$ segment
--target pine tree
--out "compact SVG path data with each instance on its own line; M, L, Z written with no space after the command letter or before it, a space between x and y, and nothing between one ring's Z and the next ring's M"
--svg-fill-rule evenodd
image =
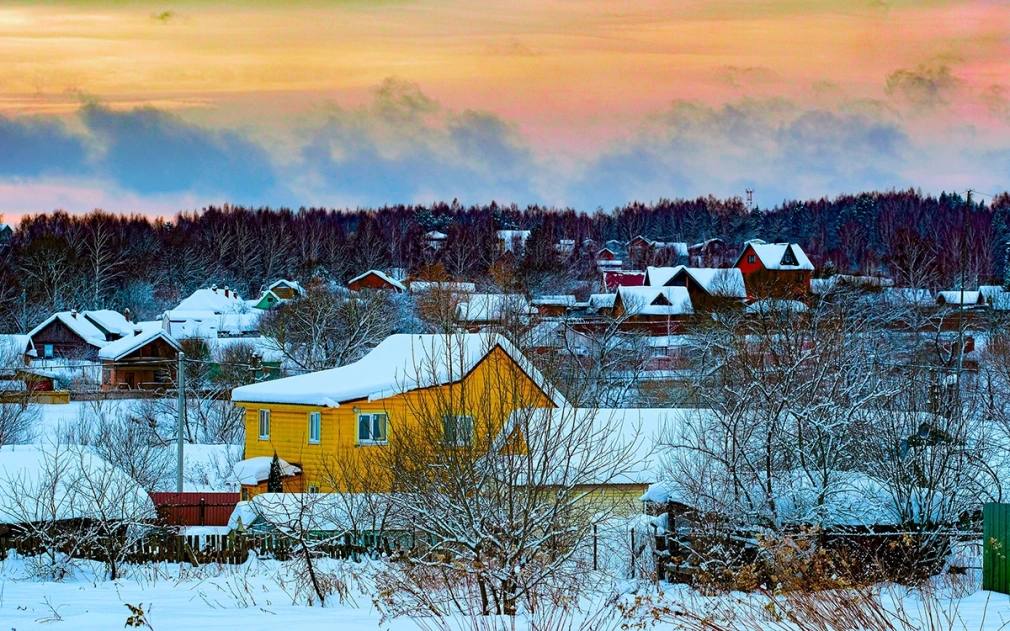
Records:
M272 493L279 493L283 492L282 476L280 462L276 452L275 452L271 462L267 484L267 492Z

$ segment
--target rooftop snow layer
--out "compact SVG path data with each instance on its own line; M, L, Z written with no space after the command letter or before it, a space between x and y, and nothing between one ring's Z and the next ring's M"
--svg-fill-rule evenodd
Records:
M99 358L103 360L116 361L128 355L134 351L160 338L178 351L182 349L177 341L160 328L149 328L133 335L128 336L107 344L99 352Z
M564 398L550 387L536 368L504 337L489 333L467 334L401 334L389 336L360 360L341 367L239 387L232 391L232 401L255 403L284 403L336 407L343 402L360 399L380 399L419 388L456 382L464 376L495 347L500 347L558 405L564 404Z

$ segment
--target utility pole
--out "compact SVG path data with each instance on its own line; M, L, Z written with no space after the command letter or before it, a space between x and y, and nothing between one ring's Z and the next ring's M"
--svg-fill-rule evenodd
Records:
M184 429L186 421L185 364L185 352L179 351L177 355L178 362L177 371L178 404L177 427L177 492L182 493L184 489L183 471L184 467Z
M973 189L968 189L966 195L966 201L963 208L960 255L960 294L958 318L959 349L957 383L959 387L964 360L964 309L965 287L967 272L967 259L968 249L967 236L969 225L969 214L971 207Z

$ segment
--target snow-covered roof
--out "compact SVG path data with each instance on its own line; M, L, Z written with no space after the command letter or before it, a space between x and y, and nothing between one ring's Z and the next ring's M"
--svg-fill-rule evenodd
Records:
M271 284L267 287L267 291L270 291L276 288L281 287L285 287L290 288L300 293L304 290L298 282L286 279L279 279Z
M693 313L693 306L686 288L681 286L667 287L654 287L650 286L634 287L620 286L617 291L618 298L626 311L633 315L652 315L669 316L688 315Z
M26 334L0 334L0 361L8 360L12 359L11 355L18 355L31 354L35 350L30 336Z
M676 408L636 408L612 409L575 408L565 406L551 409L519 410L513 413L503 435L518 431L522 433L529 452L535 456L542 453L548 458L558 458L553 483L570 485L619 484L650 484L661 478L664 463L662 446L667 437L692 411Z
M525 296L521 294L472 294L466 297L466 302L459 303L456 308L457 319L463 322L492 322L514 317L530 315L533 311Z
M573 307L576 302L575 295L542 295L533 298L532 304L538 306L554 306Z
M808 309L807 305L801 301L781 299L765 299L758 300L746 306L745 312L749 314L790 313L805 313Z
M86 447L75 445L7 445L0 447L0 523L13 524L53 519L62 520L95 518L116 519L151 519L155 517L154 506L147 492L123 470L98 457Z
M178 351L182 349L177 341L160 328L150 328L146 331L142 329L136 333L107 344L99 352L99 359L110 361L117 361L127 356L131 353L160 338Z
M371 269L349 280L347 284L350 285L371 275L373 275L379 278L386 283L401 291L405 291L408 289L401 282L380 270Z
M441 291L448 291L460 293L473 293L476 289L476 283L459 281L412 281L409 285L411 292L420 292L436 290Z
M801 247L794 243L765 243L759 240L752 240L747 243L755 252L765 269L774 270L815 270L813 265ZM790 250L795 258L796 264L787 264L783 262ZM745 254L741 253L740 258Z
M898 287L886 287L881 290L880 296L882 301L887 304L911 306L912 305L932 305L935 301L934 296L928 289L920 288Z
M612 309L614 306L617 294L615 293L604 293L600 294L591 294L589 298L589 308L598 310L603 309Z
M64 311L53 314L29 332L28 336L33 337L52 323L58 321L62 323L88 344L100 348L109 343L106 334L95 322L85 316L87 312Z
M232 401L252 403L283 403L335 407L343 402L360 399L377 400L420 388L458 382L494 348L499 347L558 405L564 404L564 398L551 387L532 363L504 337L488 333L437 335L400 334L389 336L357 362L336 368L239 387L232 391Z
M84 316L103 329L115 335L132 335L134 328L134 324L127 320L123 314L113 310L89 310L83 312Z
M646 283L652 286L663 286L670 282L673 278L682 272L686 273L710 295L727 297L746 298L747 295L743 275L739 268L712 268L690 267L679 265L671 267L648 267L646 274Z
M273 456L257 456L237 462L232 469L232 474L239 484L248 485L256 485L268 479ZM301 472L300 468L287 462L278 457L281 475L285 477L294 475Z
M447 239L447 234L437 230L431 230L424 235L429 240L443 240Z
M233 289L212 287L199 289L179 303L172 312L210 312L218 314L244 311L248 307L238 294Z
M963 305L975 305L984 303L984 296L978 291L947 290L938 292L936 299L938 303L952 305L961 305L963 300Z
M264 493L254 496L251 500L238 502L227 524L230 529L256 527L274 528L283 532L324 532L337 534L353 530L362 531L381 526L388 528L397 525L395 512L389 511L390 500L383 501L391 494L337 493Z

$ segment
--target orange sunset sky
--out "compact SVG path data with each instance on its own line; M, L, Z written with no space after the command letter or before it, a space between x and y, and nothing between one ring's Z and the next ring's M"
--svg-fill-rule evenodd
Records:
M6 2L0 8L0 210L9 221L29 211L102 209L159 214L215 203L351 206L450 199L567 205L586 210L637 200L704 195L732 196L752 187L759 203L892 187L992 192L1005 189L1010 169L1010 3L992 1L766 0L424 2L298 1L193 2Z

